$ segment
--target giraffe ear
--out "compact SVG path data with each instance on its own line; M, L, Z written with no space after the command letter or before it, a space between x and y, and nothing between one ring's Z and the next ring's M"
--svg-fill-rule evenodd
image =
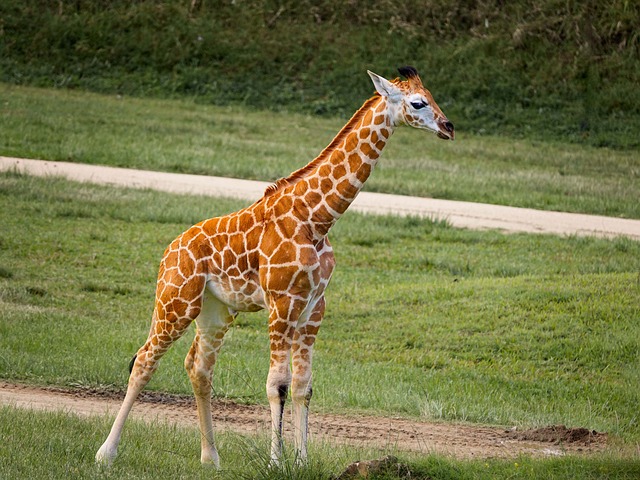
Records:
M388 98L393 101L394 101L400 98L402 94L400 90L392 83L386 79L368 70L367 72L371 78L375 87L377 92L381 95Z

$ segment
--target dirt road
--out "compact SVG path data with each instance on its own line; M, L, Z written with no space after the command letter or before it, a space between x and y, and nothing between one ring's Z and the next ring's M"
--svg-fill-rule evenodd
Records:
M607 444L607 435L579 428L570 429L560 426L521 431L510 429L446 423L431 423L391 417L349 416L311 412L310 419L311 439L324 439L331 442L377 447L384 451L393 450L450 454L458 458L509 458L524 454L535 456L559 456L569 453L592 453L604 450ZM122 394L91 390L68 390L56 388L41 388L0 382L0 404L45 411L63 411L81 416L115 415L122 399ZM195 403L191 397L144 392L131 413L134 418L148 422L163 422L196 428L197 418ZM213 411L214 423L217 429L246 434L267 434L270 422L268 407L238 404L228 401L214 400ZM291 436L291 426L287 420L286 435Z
M509 232L548 233L562 235L586 235L602 237L626 236L640 241L640 220L635 220L589 215L557 212L484 204L365 192L361 192L350 208L359 212L380 214L411 215L446 220L455 227L475 229L496 229ZM138 170L72 163L0 157L0 171L15 170L38 176L60 176L77 181L137 188L147 188L177 193L185 193L236 198L251 201L260 199L269 183L246 180Z

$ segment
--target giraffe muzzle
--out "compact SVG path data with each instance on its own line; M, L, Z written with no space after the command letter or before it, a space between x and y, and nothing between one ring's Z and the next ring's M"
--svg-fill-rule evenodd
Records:
M454 125L449 121L447 120L438 124L440 129L437 133L437 136L442 139L449 140L454 140L455 133L454 130Z

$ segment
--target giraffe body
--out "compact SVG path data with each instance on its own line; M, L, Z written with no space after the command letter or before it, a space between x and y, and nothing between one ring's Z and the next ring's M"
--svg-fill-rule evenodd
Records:
M299 460L306 458L308 407L312 395L311 370L313 347L325 309L324 293L336 263L327 233L355 198L377 162L383 148L397 125L404 123L436 132L439 137L453 139L453 126L442 113L422 84L414 68L406 67L400 71L409 80L392 82L369 72L378 92L362 106L323 152L309 164L269 187L262 198L249 207L225 216L205 220L188 229L168 246L160 264L151 329L147 340L134 357L126 396L107 439L96 455L97 462L109 464L114 459L124 423L135 399L150 379L161 357L195 320L196 335L184 363L194 390L202 438L201 461L220 466L214 440L210 399L213 368L225 333L238 312L269 310L270 364L266 388L272 416L271 459L278 463L282 450L282 417L287 392L291 389L295 449Z

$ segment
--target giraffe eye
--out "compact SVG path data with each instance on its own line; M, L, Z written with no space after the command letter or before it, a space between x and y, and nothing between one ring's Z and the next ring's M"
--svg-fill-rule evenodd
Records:
M421 102L411 102L411 106L415 109L418 110L426 107L428 105L423 101Z

